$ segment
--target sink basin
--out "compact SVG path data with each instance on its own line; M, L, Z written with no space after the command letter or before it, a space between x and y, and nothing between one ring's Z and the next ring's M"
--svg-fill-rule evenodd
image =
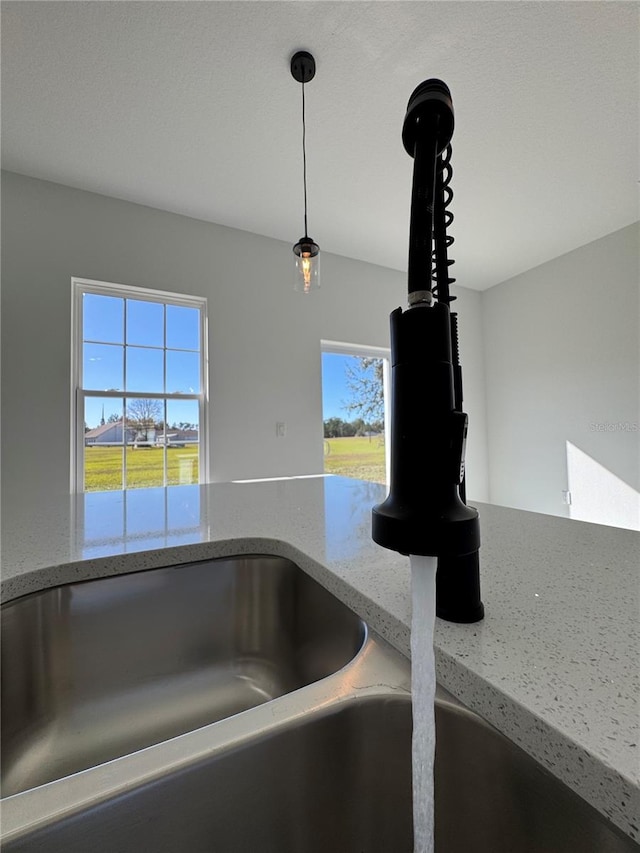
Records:
M289 560L266 556L242 556L113 577L62 586L26 596L2 606L2 797L14 794L97 765L244 711L328 676L354 658L364 642L365 630L361 620Z
M356 616L290 562L272 557L238 557L61 587L21 598L3 609L3 752L2 853L183 853L412 853L411 752L412 715L409 662L367 628ZM640 848L518 747L439 687L436 696L436 853L637 853Z
M409 695L368 696L296 717L273 731L254 736L182 766L3 845L4 853L107 853L152 850L156 853L210 853L243 853L248 850L269 853L412 853L411 760L412 711ZM637 853L637 845L614 830L599 814L478 717L439 691L436 709L437 733L436 788L436 853Z

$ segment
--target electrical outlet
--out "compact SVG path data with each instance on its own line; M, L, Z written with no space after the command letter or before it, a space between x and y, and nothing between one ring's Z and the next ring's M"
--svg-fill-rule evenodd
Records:
M276 436L279 437L285 437L286 433L286 424L283 422L276 422Z

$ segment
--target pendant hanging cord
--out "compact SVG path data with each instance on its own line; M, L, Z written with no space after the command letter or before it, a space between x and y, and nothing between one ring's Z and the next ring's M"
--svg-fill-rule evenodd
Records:
M302 135L303 147L303 176L304 198L304 232L305 238L308 234L307 221L307 189L306 166L306 131L305 108L305 95L304 80L302 83L302 127L303 131Z

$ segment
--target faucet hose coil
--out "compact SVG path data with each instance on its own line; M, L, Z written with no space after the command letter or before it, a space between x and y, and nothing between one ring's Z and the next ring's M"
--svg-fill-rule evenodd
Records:
M449 269L456 261L448 258L448 249L455 242L455 238L447 233L448 229L454 220L454 213L449 209L454 196L451 184L453 173L453 168L451 163L452 147L449 143L446 148L438 158L436 165L435 192L436 203L434 213L434 227L433 238L434 242L431 259L433 290L439 301L444 302L448 305L458 297L449 294L449 286L457 280L449 275Z

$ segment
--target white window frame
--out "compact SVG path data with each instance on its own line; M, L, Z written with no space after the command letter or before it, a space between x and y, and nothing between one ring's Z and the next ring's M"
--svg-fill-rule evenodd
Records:
M173 292L82 278L72 277L71 320L71 371L70 456L71 460L70 485L71 493L84 493L84 456L85 452L84 429L84 397L127 398L197 400L199 413L199 484L209 482L208 399L208 334L207 299ZM200 345L201 391L195 394L132 392L127 391L117 392L83 390L83 312L82 298L85 293L195 308L200 311ZM126 482L123 477L123 490L126 490Z
M330 353L359 357L383 359L383 392L385 404L384 409L385 449L385 469L386 483L390 484L391 468L391 457L390 453L391 443L391 374L390 370L391 364L391 352L390 348L379 347L327 340L321 340L321 354Z

